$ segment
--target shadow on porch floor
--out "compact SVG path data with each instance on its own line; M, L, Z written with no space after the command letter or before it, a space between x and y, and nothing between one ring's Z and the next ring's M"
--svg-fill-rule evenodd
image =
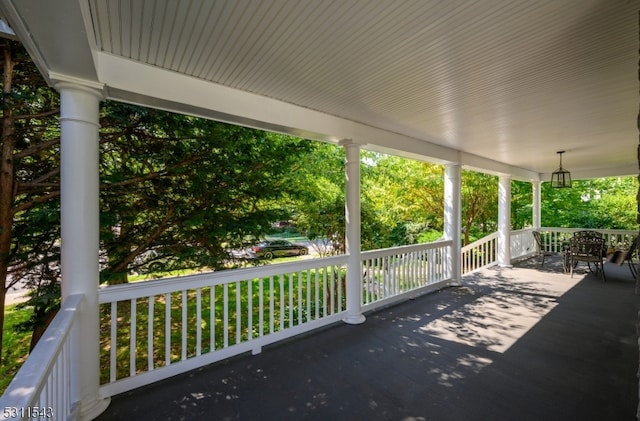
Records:
M366 323L356 326L339 324L306 336L264 349L260 355L237 357L112 398L111 406L98 420L142 419L169 420L213 419L218 420L521 420L635 420L638 401L638 345L636 329L640 299L634 295L634 281L627 266L605 265L607 282L580 269L573 278L562 272L560 258L550 258L541 269L536 258L524 261L511 268L490 268L465 278L464 287L451 288L367 315Z

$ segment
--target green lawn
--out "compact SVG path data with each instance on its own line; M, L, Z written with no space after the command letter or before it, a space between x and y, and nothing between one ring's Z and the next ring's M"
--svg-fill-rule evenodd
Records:
M16 309L16 305L10 305L5 307L5 315L3 339L3 351L2 360L0 363L0 394L4 393L5 390L23 363L27 359L31 337L31 332L14 332L14 326L19 323L24 322L31 316L31 309Z
M25 321L31 316L31 308L17 309L15 305L5 306L5 317L2 360L0 364L0 396L4 391L28 356L29 346L31 338L31 332L15 332L14 325ZM195 271L167 273L158 276L149 275L131 276L129 281L133 282L168 276L178 276L191 274ZM143 329L146 325L146 305L145 300L140 300L138 308L138 316L139 328ZM102 379L104 383L108 377L108 358L104 349L101 357L102 369ZM173 303L176 308L172 309L173 320L181 320L179 305L181 301L178 294L172 294L176 296ZM125 343L119 344L118 351L120 357L119 361L128 361L128 358L122 358L122 354L128 352L128 343L125 336ZM273 259L266 264L282 263L300 260L299 256ZM118 311L125 311L119 318L119 322L123 322L125 326L129 316L126 312L126 306L120 306ZM164 314L164 306L158 302L155 309L159 316ZM189 306L189 315L193 318L195 304L190 299ZM205 289L203 304L204 309L209 304L207 290ZM155 324L158 333L163 331L162 323L158 320ZM177 348L180 344L180 338L176 337L171 341ZM143 367L147 356L143 355L138 367ZM119 367L119 377L123 376L122 371L126 371L128 367ZM163 350L162 341L155 346L155 350ZM142 329L138 336L142 341L146 336ZM230 293L233 297L235 287L231 285ZM108 322L103 316L103 330ZM194 324L196 320L191 320L190 326L195 330ZM176 354L172 357L179 358L179 350L175 349ZM208 312L204 311L203 315L206 320L209 316ZM246 292L242 291L243 301L246 300ZM254 328L257 328L258 321L254 320ZM231 317L235 317L233 308L231 310ZM258 302L258 297L254 296L254 303ZM190 332L190 337L194 337L194 332ZM231 343L235 342L232 334ZM258 288L254 287L254 295ZM203 332L209 332L207 327ZM247 334L244 330L243 336ZM161 360L163 356L159 356Z
M309 239L305 236L299 234L293 233L275 233L277 234L268 235L267 238L270 239L274 238L283 239L287 240L291 242L300 242L309 241Z
M128 377L131 371L141 372L166 365L167 359L172 363L180 360L184 351L186 359L197 355L196 340L196 327L201 326L202 353L212 352L211 343L216 350L245 341L260 334L260 314L258 310L260 284L263 291L262 301L268 304L270 299L270 286L273 282L273 307L265 304L264 313L264 334L281 331L280 320L287 327L308 322L317 315L321 317L327 311L332 314L336 309L317 307L314 297L321 299L333 288L332 294L337 294L338 285L329 284L325 286L321 281L325 268L309 271L302 271L288 275L260 278L242 282L201 288L201 300L202 310L199 317L196 310L196 290L189 290L186 297L187 301L183 302L182 292L170 293L170 309L166 309L166 295L154 295L151 307L148 298L139 298L133 303L127 300L118 302L116 315L112 317L110 304L104 304L100 306L101 326L101 383L108 383L110 378L111 324L114 319L117 326L117 336L115 340L116 366L115 379ZM135 355L131 356L131 308L135 303ZM187 348L182 349L182 311L185 304L188 334L184 340ZM166 311L170 312L170 349L165 348L167 331ZM149 324L152 324L153 356L148 354ZM236 296L241 296L241 314L238 318ZM223 317L228 317L228 331L223 331ZM346 296L342 290L342 303L334 305L344 308ZM224 316L225 301L229 302L227 316ZM249 302L252 316L251 325L248 319ZM272 327L267 323L272 317L275 322ZM216 302L211 302L211 288ZM280 291L286 295L281 303ZM344 270L339 277L344 281L345 275ZM313 298L307 304L307 295ZM327 306L331 305L327 294ZM135 360L135 369L130 365ZM317 272L319 284L315 282ZM248 291L251 283L251 295Z

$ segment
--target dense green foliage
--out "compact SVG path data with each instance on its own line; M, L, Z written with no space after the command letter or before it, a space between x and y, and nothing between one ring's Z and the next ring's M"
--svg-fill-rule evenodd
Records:
M376 154L364 151L363 156L363 197L369 197L376 211L385 234L381 236L380 247L433 241L443 236L444 212L444 169L442 165L405 159L394 156ZM467 244L497 230L498 197L498 177L473 171L462 170L462 243ZM512 181L512 211L511 220L513 229L519 229L532 225L532 192L531 183Z
M4 307L7 290L20 281L25 281L35 292L32 302L34 318L43 317L57 304L51 296L59 296L54 279L59 278L59 235L57 229L59 217L58 206L55 202L59 196L59 169L58 94L47 86L27 54L19 43L5 39L0 39L0 62L2 67L1 104L2 120L0 138L0 303ZM4 326L4 310L0 315L0 326ZM0 329L0 345L3 341L4 329ZM4 354L0 346L0 357Z
M220 269L228 265L229 249L246 247L247 242L264 235L274 221L288 218L289 214L282 200L287 197L295 197L298 191L293 175L301 166L300 156L308 155L313 145L304 140L221 123L107 101L102 107L101 156L101 249L104 255L103 280L110 283L126 281L127 274L134 270L140 273L199 268Z
M552 189L548 183L542 183L542 225L553 227L573 227L619 229L637 229L638 225L636 221L636 195L638 191L638 181L636 177L621 177L617 178L602 178L574 181L571 189Z
M333 244L328 253L344 252L345 212L344 150L339 146L305 140L137 106L106 101L101 105L100 138L101 281L109 283L126 282L130 273L145 274L178 270L231 268L235 263L228 250L240 249L270 233L272 222L289 220L303 236ZM41 324L59 304L60 258L59 95L46 84L20 45L4 40L2 99L2 144L0 208L0 300L13 283L25 280L33 291L33 299L23 306L34 309L27 328ZM362 249L366 250L435 240L443 234L443 166L363 150L361 166ZM547 182L542 185L542 225L568 227L635 228L637 179L632 177L575 181L573 189L551 190ZM464 244L497 230L498 177L471 171L462 171L462 235ZM513 181L512 186L512 229L523 228L532 225L531 183Z
M313 142L311 152L298 158L304 163L297 172L297 191L290 204L290 217L300 232L315 242L332 244L332 248L325 252L324 248L320 247L316 250L321 254L338 254L344 252L345 238L345 171L344 167L345 155L342 147L328 144ZM375 198L363 187L361 197L361 243L364 250L379 248L384 246L386 229L385 222L380 216L374 202Z

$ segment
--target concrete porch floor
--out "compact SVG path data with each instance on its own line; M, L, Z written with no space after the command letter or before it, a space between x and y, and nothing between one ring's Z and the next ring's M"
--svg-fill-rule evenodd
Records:
M538 258L527 259L510 268L490 268L464 278L464 286L447 289L371 313L364 324L355 326L340 324L264 349L259 356L243 356L218 363L112 398L111 406L97 420L151 419L156 420L488 420L636 420L638 401L638 345L637 332L639 296L634 295L634 282L628 267L606 264L607 282L579 267L573 278L562 272L560 257L551 257L541 269Z

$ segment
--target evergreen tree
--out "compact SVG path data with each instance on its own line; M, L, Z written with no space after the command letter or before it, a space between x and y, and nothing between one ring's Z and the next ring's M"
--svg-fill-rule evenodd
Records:
M311 143L304 140L136 106L107 101L101 104L100 131L101 220L100 267L102 280L109 283L126 282L129 271L147 272L198 268L218 269L230 267L229 250L265 233L273 220L286 219L289 213L282 199L296 193L290 178L300 165L299 156L309 150ZM31 291L31 299L21 306L33 308L33 317L23 328L34 329L33 345L60 305L60 169L59 94L46 84L19 43L2 40L3 61L2 108L2 160L0 167L0 301L3 309L8 288L23 280ZM4 318L4 310L0 316L0 326Z
M4 327L4 306L7 291L22 280L36 292L33 302L34 313L43 318L56 303L56 291L59 272L59 128L59 95L47 86L31 60L19 43L1 38L0 47L2 54L2 121L0 169L0 304L3 310L0 314L0 326ZM2 354L2 330L0 330L0 357Z

